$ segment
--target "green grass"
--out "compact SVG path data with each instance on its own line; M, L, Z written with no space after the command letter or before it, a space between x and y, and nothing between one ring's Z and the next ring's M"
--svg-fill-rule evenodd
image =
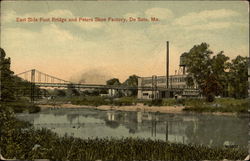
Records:
M247 113L249 108L249 106L248 99L242 99L224 98L218 98L213 102L206 102L205 100L201 99L191 99L187 101L185 101L185 104L186 108L184 108L184 111L204 112L230 112L243 113Z
M128 97L114 98L114 99L106 97L96 96L81 96L77 97L73 97L68 99L72 104L80 105L95 106L107 105L124 106L128 106L135 105L137 103L137 99L134 97Z
M163 106L163 100L161 99L157 99L155 100L142 100L139 102L145 104L143 105L152 106Z
M70 137L64 137L59 139L52 143L53 149L49 146L44 148L49 150L45 151L45 157L54 160L99 160L97 159L106 160L204 160L202 159L217 160L226 158L229 159L240 159L244 158L247 154L247 150L239 149L212 148L210 148L203 146L176 144L166 142L158 140L157 141L140 139L125 138L123 139L89 139L83 140Z
M139 100L138 101L136 97L125 97L110 99L112 98L97 96L80 96L76 97L67 97L61 98L59 97L54 100L50 101L53 102L70 102L73 104L79 105L96 106L107 105L124 106L128 106L135 105L138 103L143 103L144 105L151 106L177 106L181 105L185 106L184 111L203 112L227 112L246 113L248 112L248 108L249 104L248 103L249 99L245 99L223 98L216 98L214 102L206 102L205 99L197 98L185 98L177 99L171 98L167 99L149 100Z
M239 149L213 148L196 145L188 145L172 143L156 140L151 140L127 138L121 139L110 138L98 139L100 138L92 139L82 139L70 137L69 136L59 137L54 133L45 129L38 130L30 129L30 130L15 132L9 137L1 138L5 142L7 139L8 144L2 145L2 153L5 157L10 158L28 159L31 160L39 158L44 158L54 160L99 160L97 159L106 160L206 160L204 159L213 160L217 160L228 159L232 160L243 159L248 154L246 149ZM38 144L38 148L34 149L35 148Z
M186 98L176 99L170 98L168 99L158 100L150 101L152 100L148 100L140 101L145 104L143 105L154 106L177 106L181 105L185 106L184 111L203 112L228 112L243 113L247 113L249 108L249 101L248 99L244 99L224 98L216 98L214 102L206 102L205 99L197 98Z
M82 105L95 106L106 105L110 102L107 102L110 100L105 100L105 98L100 96L89 96L85 97L76 97L71 100L72 105L73 104Z
M44 158L52 160L99 160L97 159L106 160L206 160L204 159L213 160L217 160L228 159L233 160L242 159L247 156L247 149L233 148L229 149L225 148L208 147L196 145L188 145L165 142L158 140L125 138L123 139L108 138L100 139L99 138L93 139L82 139L70 137L69 136L59 137L48 130L44 129L40 130L31 130L20 133L14 134L16 142L11 142L7 146L3 146L2 154L6 157L11 158L16 157L16 158L33 160L39 158ZM34 149L35 145L39 145L40 148Z
M127 106L136 105L137 103L137 99L134 97L122 97L118 99L114 99L112 103L114 104L112 105L121 106Z

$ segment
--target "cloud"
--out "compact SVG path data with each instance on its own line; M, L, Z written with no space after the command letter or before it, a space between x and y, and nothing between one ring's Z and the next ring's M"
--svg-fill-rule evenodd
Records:
M65 10L61 9L59 9L51 11L44 15L48 15L50 17L57 17L70 18L74 18L75 17L71 11L67 10L63 9Z
M174 22L174 24L184 26L203 23L207 23L208 21L221 19L224 18L234 17L239 16L239 15L240 14L235 11L225 9L221 9L219 10L207 10L199 12L193 12L189 13L186 15L176 19Z
M187 30L211 30L220 29L224 29L229 27L233 24L229 22L210 22L210 23L198 25L194 25L186 27Z
M135 18L141 15L141 13L139 12L134 12L132 13L127 13L123 16L126 18L132 17Z
M239 22L232 22L232 20L227 19L230 18L234 18L239 16L240 14L237 12L232 10L226 9L220 9L218 10L207 10L199 12L192 12L185 15L174 20L172 24L176 26L186 30L189 31L193 30L194 31L216 30L225 29L235 26L243 26L245 25Z
M161 20L165 20L173 18L174 15L172 11L168 9L164 8L153 8L149 9L145 11L145 15L148 17L155 17L160 19Z
M82 53L84 57L88 58L88 53L81 51L88 51L95 43L88 41L84 41L77 36L73 35L70 31L64 29L55 24L49 24L41 27L40 31L34 31L27 29L15 27L16 28L3 28L3 32L1 35L2 41L1 39L2 46L7 48L12 49L12 54L14 54L17 58L21 60L23 56L30 56L31 59L37 56L43 59L43 58L47 60L52 57L57 57L61 56L62 60L65 55L77 56Z
M66 42L74 40L74 39L73 35L69 32L70 31L64 30L60 28L57 25L53 24L49 24L51 25L44 26L42 29L41 34L44 36L42 37L46 37L51 40L55 42L58 41L58 43ZM44 35L47 34L47 36Z
M197 14L201 17L209 19L215 19L224 18L238 16L239 14L238 12L231 10L223 9L219 9L221 10L206 10L199 13ZM195 16L197 16L196 14Z

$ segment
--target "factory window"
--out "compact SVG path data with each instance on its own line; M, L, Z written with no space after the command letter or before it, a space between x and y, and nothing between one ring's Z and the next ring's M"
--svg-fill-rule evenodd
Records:
M143 93L143 96L148 96L148 93Z

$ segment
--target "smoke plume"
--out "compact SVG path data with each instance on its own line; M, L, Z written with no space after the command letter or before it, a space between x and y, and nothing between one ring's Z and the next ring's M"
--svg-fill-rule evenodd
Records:
M90 69L86 71L83 71L83 72L76 75L71 78L72 81L77 83L94 84L106 84L106 81L112 78L111 74L110 74L106 71L105 71L101 68L97 68L99 69Z

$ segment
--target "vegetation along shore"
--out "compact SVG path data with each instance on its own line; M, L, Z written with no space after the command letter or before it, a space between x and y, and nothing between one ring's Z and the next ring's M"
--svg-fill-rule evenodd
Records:
M204 113L221 114L229 115L242 114L248 114L248 99L221 98L216 98L214 102L208 102L204 99L197 98L183 99L166 99L153 101L149 100L138 100L134 97L126 97L115 99L111 99L98 96L94 96L82 97L78 96L80 97L62 98L59 97L54 100L44 102L40 102L39 107L46 108L92 108L102 110L110 110L133 111L141 111L154 112L169 113L192 112Z

